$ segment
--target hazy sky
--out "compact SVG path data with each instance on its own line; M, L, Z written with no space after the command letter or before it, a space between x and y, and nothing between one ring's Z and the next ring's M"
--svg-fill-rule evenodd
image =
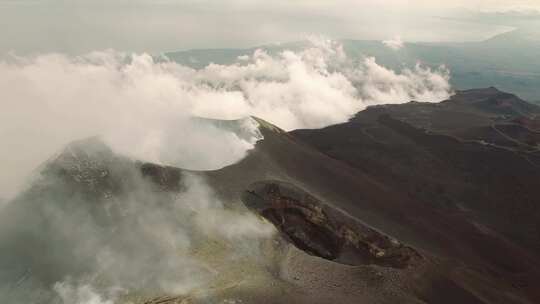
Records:
M412 0L355 0L299 0L295 1L229 0L212 1L208 0L111 0L107 1L73 0L0 0L0 52L14 51L19 54L55 51L73 53L82 53L98 49L114 48L119 50L156 52L191 48L244 47L268 43L302 39L307 34L321 34L334 38L373 39L381 40L400 35L405 41L425 41L480 40L506 29L493 25L444 19L440 17L463 17L465 10L472 12L540 11L540 1L535 0L511 1L485 0L432 1Z

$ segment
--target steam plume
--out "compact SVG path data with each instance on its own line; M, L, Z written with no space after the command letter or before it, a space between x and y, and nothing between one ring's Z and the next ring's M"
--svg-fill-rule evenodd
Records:
M224 119L235 119L255 115L272 122L287 130L299 128L315 128L345 121L358 111L372 104L407 102L412 99L420 101L441 101L450 95L449 72L443 67L435 71L420 65L397 72L378 65L374 58L349 58L338 43L318 37L311 38L312 46L298 52L284 51L273 57L261 49L233 65L211 64L203 69L196 70L171 62L157 62L148 54L126 54L113 51L97 52L81 56L71 57L60 54L47 54L34 57L16 57L0 62L0 95L5 111L0 111L0 140L5 148L0 153L4 170L0 174L0 196L11 196L33 169L53 153L72 140L99 134L118 152L141 159L194 169L214 169L233 163L242 158L259 138L254 123L247 121L245 127L253 136L241 138L228 131L195 123L189 118L196 116ZM227 149L226 153L212 153L220 149Z

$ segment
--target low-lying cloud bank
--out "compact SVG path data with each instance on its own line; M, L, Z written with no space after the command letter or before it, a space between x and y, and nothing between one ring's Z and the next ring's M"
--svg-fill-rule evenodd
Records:
M98 134L118 152L140 159L194 169L216 169L235 162L242 158L260 137L253 121L247 120L244 125L250 137L240 137L233 132L214 126L203 125L190 117L198 116L222 119L236 119L252 115L265 119L287 130L299 128L315 128L345 121L358 111L369 105L406 102L412 100L437 102L448 97L451 91L448 70L443 67L434 70L420 65L397 72L378 65L374 58L349 58L338 43L324 39L312 39L312 46L298 52L284 51L273 57L260 49L232 66L211 64L204 69L196 70L168 61L156 60L148 54L125 54L112 51L99 52L73 57L60 54L46 54L33 57L16 57L0 62L0 97L4 111L0 111L0 140L4 147L0 152L3 170L0 174L0 197L12 195L30 171L69 141Z
M401 38L400 36L396 36L390 39L384 40L383 39L382 43L389 48L393 50L398 50L404 47L405 43L404 42Z

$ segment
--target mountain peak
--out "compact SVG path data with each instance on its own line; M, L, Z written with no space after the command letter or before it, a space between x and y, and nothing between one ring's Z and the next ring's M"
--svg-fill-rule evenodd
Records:
M494 87L488 87L488 88L459 91L446 102L471 106L483 112L491 114L512 115L528 116L540 113L540 107L536 105L529 103L513 94L501 91Z
M46 164L47 167L56 166L66 168L80 167L82 163L90 164L113 158L114 154L110 147L105 144L98 136L91 137L74 141L70 143L60 152L49 160Z

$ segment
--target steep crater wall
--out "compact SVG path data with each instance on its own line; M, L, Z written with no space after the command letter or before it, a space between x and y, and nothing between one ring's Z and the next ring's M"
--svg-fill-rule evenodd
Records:
M252 184L242 195L242 200L248 208L274 224L284 237L298 248L312 255L347 265L369 265L373 264L386 267L403 268L410 266L421 259L420 254L414 249L365 225L341 211L323 202L301 189L291 184L277 181L263 181Z

